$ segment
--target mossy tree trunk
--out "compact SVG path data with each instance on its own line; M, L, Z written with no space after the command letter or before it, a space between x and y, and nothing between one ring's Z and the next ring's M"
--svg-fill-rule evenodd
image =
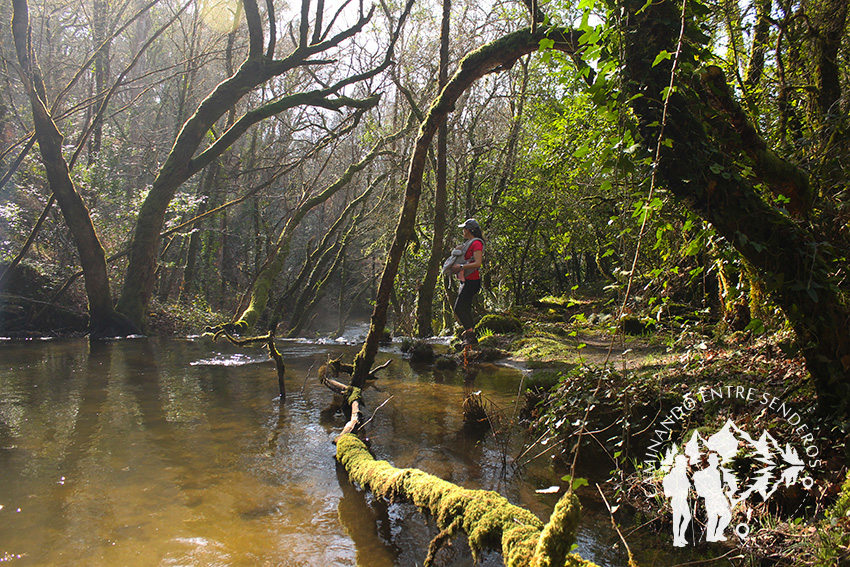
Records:
M819 133L819 150L822 155L818 169L823 180L829 182L824 184L838 193L846 189L848 181L845 168L840 164L848 162L848 108L846 96L842 101L842 80L841 59L846 58L848 14L850 7L846 0L822 0L813 4L813 12L817 27L813 34L815 43L817 102L819 112L814 125ZM842 58L842 49L845 54Z
M288 256L291 243L295 230L303 219L312 209L325 202L349 184L357 173L363 170L376 158L384 154L383 145L401 135L405 130L401 131L378 142L360 162L350 165L339 179L321 191L305 200L300 205L287 221L269 255L259 271L252 286L249 304L231 325L241 330L250 329L256 324L266 307L273 282L281 270Z
M536 26L536 30L525 28L489 43L468 54L461 62L455 73L432 104L421 124L409 166L404 199L394 236L380 281L368 334L363 346L355 358L352 382L354 386L362 386L374 361L387 320L387 312L400 262L405 249L413 234L422 185L422 179L430 143L439 126L453 109L459 97L480 78L488 74L508 69L522 56L538 50L542 39L548 39L554 42L554 48L569 53L575 53L578 49L578 34L563 28Z
M330 238L341 226L350 213L365 201L374 188L388 176L382 174L370 184L365 191L348 205L329 229L315 252L307 254L304 266L296 281L291 288L292 292L301 290L292 312L287 337L297 337L308 321L307 316L318 309L328 283L331 277L344 262L346 249L363 214L362 212L357 214L343 236L341 241L329 247ZM281 314L278 308L273 321L279 320ZM306 277L306 271L312 266L309 277ZM340 309L342 309L342 299L340 299ZM304 278L308 282L304 286Z
M663 50L675 53L681 20L680 7L670 0L646 5L640 0L627 0L625 24L625 83L644 141L654 147L663 126L664 144L660 144L658 172L670 192L684 205L709 222L760 274L776 303L783 309L797 336L815 385L820 407L833 412L846 411L850 397L850 314L830 279L830 252L802 225L796 223L782 211L765 201L753 185L737 174L734 162L746 156L728 152L707 134L704 120L696 113L701 108L697 95L687 87L691 77L677 77L678 90L670 95L665 119L661 94L670 84L671 61L652 66L656 56Z
M436 553L444 543L461 531L467 534L473 556L477 561L483 550L501 551L506 567L521 567L592 566L595 565L570 552L580 517L581 508L577 498L571 493L565 494L556 505L549 522L545 524L529 511L513 505L497 492L465 489L417 469L398 469L386 462L375 460L364 443L353 434L343 434L337 440L337 458L348 473L351 480L380 498L389 501L401 500L411 502L432 517L441 531L431 543L424 565L433 565Z
M70 170L62 152L64 136L59 131L48 109L45 87L40 69L32 49L27 0L14 0L13 33L18 60L22 70L22 79L31 105L36 135L49 186L59 205L66 223L73 236L84 275L86 292L89 305L89 324L91 336L98 337L131 334L137 332L136 327L114 310L110 289L105 254L87 208L71 179Z

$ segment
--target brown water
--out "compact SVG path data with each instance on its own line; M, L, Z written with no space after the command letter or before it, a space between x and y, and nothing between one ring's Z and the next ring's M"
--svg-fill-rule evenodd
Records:
M274 367L262 350L241 349L202 338L194 340L139 339L91 343L84 340L0 341L0 561L13 565L112 566L421 566L435 529L411 505L379 503L353 487L334 461L332 440L344 424L332 393L316 381L316 369L331 355L353 356L355 346L288 341L278 343L287 364L287 400L280 406ZM501 444L493 435L464 431L460 409L463 393L462 373L413 368L392 347L378 359L398 358L366 394L367 414L392 395L368 427L376 455L400 467L416 467L466 487L496 490L546 519L559 496L534 492L559 482L560 474L543 464L520 475L503 467ZM579 540L579 553L606 566L626 565L623 555L611 548L616 542L607 514L590 496L582 498L586 509ZM520 370L489 365L477 376L476 387L511 415L521 374ZM470 552L461 540L443 555L447 565L473 565ZM520 432L513 432L508 456L516 455L523 441ZM501 565L500 556L486 556L484 565Z

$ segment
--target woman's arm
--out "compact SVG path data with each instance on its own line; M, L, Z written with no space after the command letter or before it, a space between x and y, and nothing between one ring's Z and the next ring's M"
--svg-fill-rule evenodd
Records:
M465 264L463 267L468 270L472 270L477 269L481 266L483 258L483 250L476 250L473 252L473 256L472 260Z

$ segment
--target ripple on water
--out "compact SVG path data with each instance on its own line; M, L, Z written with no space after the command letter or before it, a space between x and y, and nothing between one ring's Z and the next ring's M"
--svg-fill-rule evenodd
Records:
M230 354L219 354L212 357L190 362L189 366L242 366L252 364L264 363L269 361L268 356L262 355L248 355L240 353Z

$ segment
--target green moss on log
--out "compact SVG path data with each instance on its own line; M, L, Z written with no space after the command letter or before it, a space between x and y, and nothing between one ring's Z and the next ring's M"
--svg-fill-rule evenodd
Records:
M496 492L465 489L417 469L399 469L384 461L375 460L361 440L353 435L341 435L337 441L337 458L344 467L352 480L382 499L389 501L403 500L412 502L421 510L431 514L441 532L438 539L454 536L460 530L467 534L474 559L477 561L484 549L501 550L506 567L594 566L575 554L569 553L573 545L580 514L580 504L574 494L567 494L557 504L550 520L546 525L531 512L514 505ZM433 559L433 551L427 556L426 565Z
M362 391L360 387L349 386L343 394L343 398L346 405L350 408L353 403L362 401Z

